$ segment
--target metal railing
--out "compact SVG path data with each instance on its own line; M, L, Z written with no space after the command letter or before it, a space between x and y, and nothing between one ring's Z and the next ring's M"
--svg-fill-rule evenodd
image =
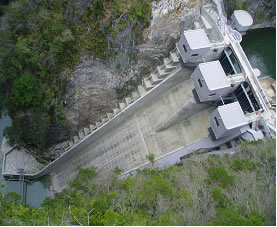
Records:
M253 69L246 56L244 52L239 43L235 43L236 46L240 52L241 56L245 62L251 74L251 78L255 84L258 90L259 91L256 91L264 103L264 106L270 109L271 107L271 105L268 99L265 94L264 90L261 85L259 81L255 75Z

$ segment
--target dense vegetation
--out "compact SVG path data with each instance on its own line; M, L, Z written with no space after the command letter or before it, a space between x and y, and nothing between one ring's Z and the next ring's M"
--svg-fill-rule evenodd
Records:
M135 31L141 32L141 29L136 29L137 25L147 26L151 17L151 0L116 0L112 1L106 0L80 0L76 1L70 0L19 0L1 8L3 14L0 32L0 83L1 89L5 88L5 96L3 104L13 121L11 127L7 128L6 133L11 144L17 144L30 147L38 148L39 151L43 151L52 144L58 143L61 137L57 133L71 133L65 118L63 98L67 87L67 82L70 77L70 72L80 58L82 52L87 51L96 57L105 59L114 54L112 48L108 49L106 36L118 32L112 28L112 23L118 18L123 18L116 28L123 29L127 24L126 20L131 21Z
M5 225L9 224L14 225L104 225L275 225L276 203L276 168L275 141L244 143L240 151L230 156L221 157L214 155L209 156L207 160L198 161L194 158L184 161L182 166L175 166L164 170L150 169L141 171L134 177L129 177L123 180L117 179L121 169L116 168L112 176L101 183L96 183L96 172L95 168L87 169L81 169L77 178L70 183L70 188L52 198L47 198L43 203L41 208L30 208L19 203L19 196L13 193L0 196L0 224Z

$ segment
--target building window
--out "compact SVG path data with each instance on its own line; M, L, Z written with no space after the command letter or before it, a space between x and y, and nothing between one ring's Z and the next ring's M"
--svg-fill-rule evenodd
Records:
M198 79L199 86L202 87L202 81L201 83L200 79Z
M214 118L215 122L218 128L219 124L218 119L215 117Z
M208 96L211 97L212 97L216 95L216 93L213 93Z
M198 54L193 54L190 56L194 57L198 56Z
M184 51L187 52L187 50L185 46L186 45L183 45Z

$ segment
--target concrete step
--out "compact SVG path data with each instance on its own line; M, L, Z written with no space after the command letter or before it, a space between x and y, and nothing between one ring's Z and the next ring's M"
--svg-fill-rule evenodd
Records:
M112 113L108 113L107 116L110 121L114 116L114 114Z
M118 104L120 105L119 106L121 110L125 109L126 108L126 104L123 102Z
M169 64L173 66L177 66L179 62L179 60L175 53L171 53L170 51L169 57L164 58L163 60L165 65Z
M172 63L170 64L177 65L179 62L179 56L175 53L177 52L170 52L170 58L172 59Z
M140 96L141 95L137 92L132 92L132 98L135 100L139 98Z
M170 64L166 64L161 67L161 69L165 71L165 72L169 72L173 71L176 67L177 66L172 65L169 63Z
M103 124L109 120L109 119L105 117L101 117L101 121Z
M219 146L221 150L223 150L228 149L228 148L226 144L223 144Z
M178 52L176 45L175 48L169 53L174 53L178 59L179 60L180 55L179 50ZM173 55L172 57L174 57ZM177 43L176 44L177 46Z
M71 148L74 144L74 142L70 141L69 140L69 145Z
M146 91L148 91L152 89L154 87L149 80L145 79L143 79L143 85Z
M119 108L115 108L114 110L113 108L114 115L118 114L120 111L120 109Z
M199 22L194 22L195 29L201 29L201 26Z
M90 130L91 131L95 130L97 128L94 124L90 124L89 126Z
M63 146L64 150L68 150L70 148L70 144L68 143L71 141L67 141L63 143L65 144Z
M230 141L231 144L233 146L231 147L235 147L239 144L234 140Z
M130 97L126 97L125 100L125 101L127 105L131 104L134 100Z
M97 128L99 128L102 124L102 123L98 121L95 123Z
M152 85L154 85L159 84L162 80L163 79L159 79L156 73L151 73L151 76L150 81Z
M164 65L165 64L167 64L171 62L173 60L168 57L165 58L163 58Z
M177 49L176 45L178 44L175 44L175 46L173 50L170 52L178 52Z
M79 132L79 136L80 140L84 138L85 134L83 130L80 130Z
M89 134L90 133L91 133L90 129L88 128L84 128L84 132L85 136Z
M144 96L146 93L146 92L143 86L141 85L138 86L138 91L140 95L140 96Z
M154 72L157 72L157 75L159 79L162 79L166 77L171 73L167 72L165 72L162 68L161 70L161 66L158 66L156 71Z
M81 139L77 136L74 136L73 138L74 144L78 143L80 140Z

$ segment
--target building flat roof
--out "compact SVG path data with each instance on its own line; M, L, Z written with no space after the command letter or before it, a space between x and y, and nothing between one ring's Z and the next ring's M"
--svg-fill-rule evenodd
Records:
M234 16L237 21L240 25L245 27L252 26L253 22L253 20L251 16L247 11L241 10L235 10L234 12Z
M191 49L193 50L201 48L210 48L211 45L209 40L206 34L204 29L195 29L197 30L192 30L184 31L184 35Z
M226 129L231 129L246 125L248 124L248 123L243 112L239 103L240 102L236 102L232 103L224 105L218 107L218 111L220 115L222 121L225 126Z
M210 91L211 90L215 90L221 88L230 87L230 85L228 81L225 73L219 61L214 61L210 62L202 63L199 64L199 68L204 79Z

